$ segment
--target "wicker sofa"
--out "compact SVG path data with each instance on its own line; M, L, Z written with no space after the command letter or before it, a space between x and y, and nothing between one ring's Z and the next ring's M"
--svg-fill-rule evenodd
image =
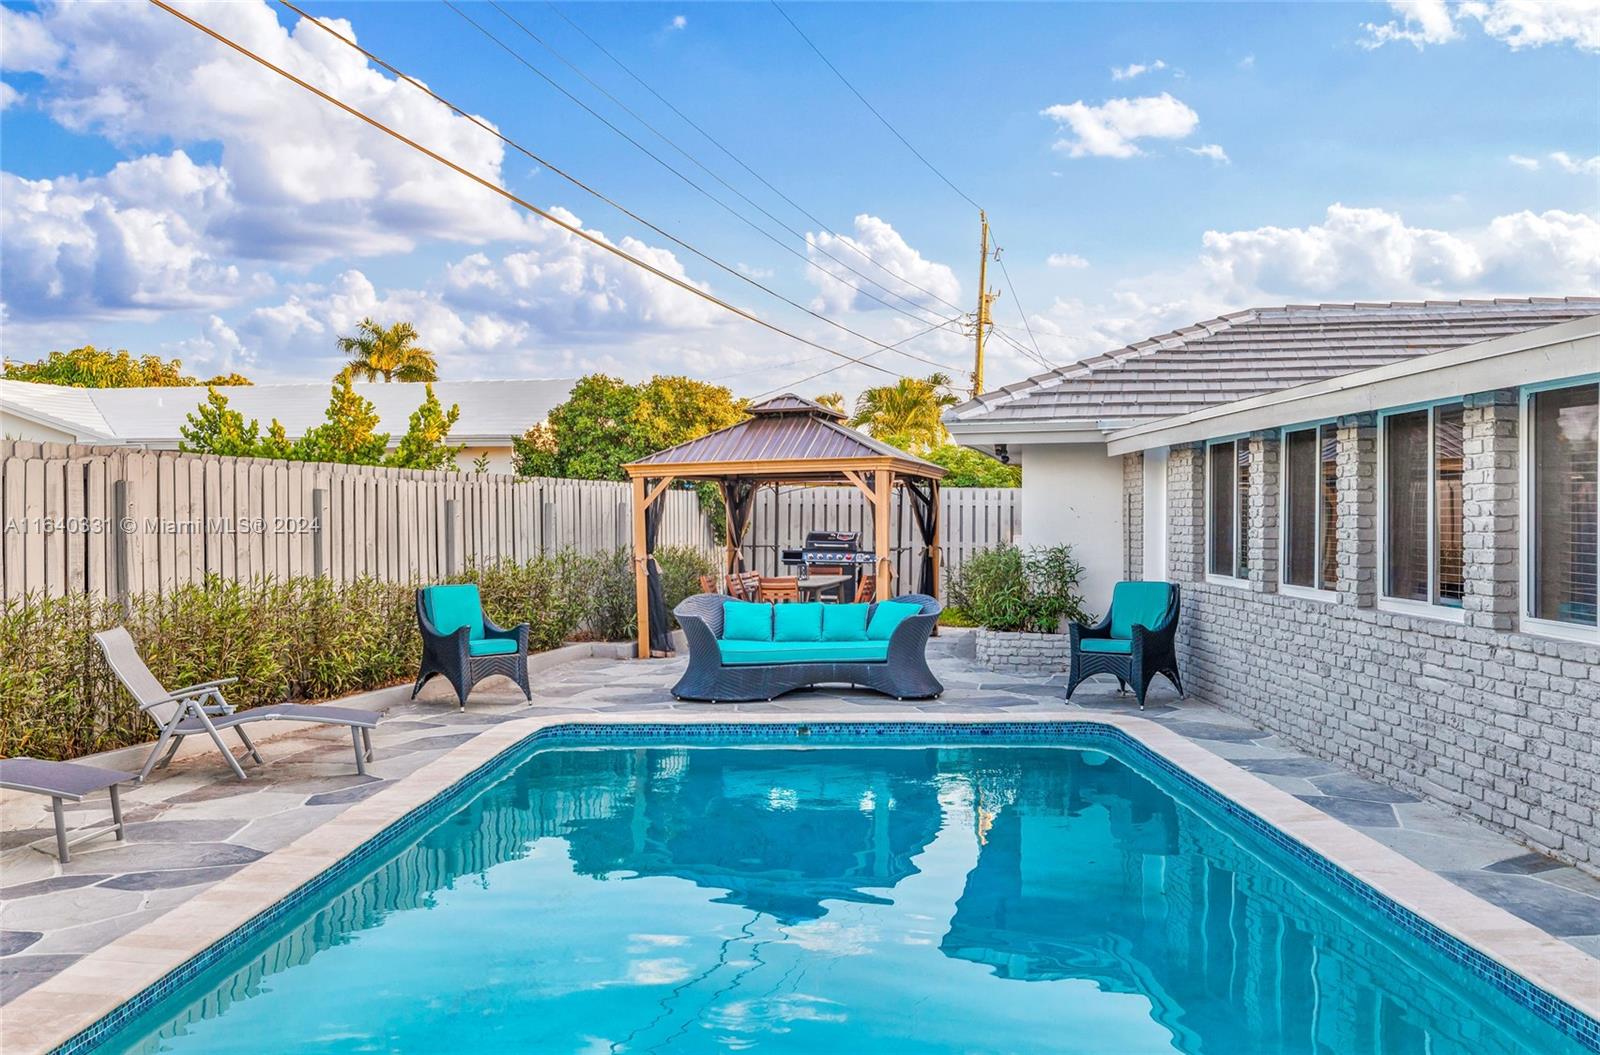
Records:
M840 683L869 689L901 699L937 697L944 689L927 665L926 646L943 606L927 595L911 595L872 604L753 604L717 594L700 594L686 599L673 611L689 642L689 666L672 691L675 698L716 702L766 701L793 689L825 683ZM768 619L769 633L761 633L762 618Z

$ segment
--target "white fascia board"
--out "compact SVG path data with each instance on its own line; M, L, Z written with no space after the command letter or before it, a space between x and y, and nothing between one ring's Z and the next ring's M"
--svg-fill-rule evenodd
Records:
M1108 453L1114 455L1360 413L1365 413L1474 393L1587 375L1600 371L1600 315L1596 315L1428 355L1115 431L1108 438Z
M947 428L955 440L965 446L974 447L1001 444L1013 445L1103 443L1107 433L1119 423L1083 421L1037 421L1001 422L980 420L973 422L947 422Z
M0 401L0 418L12 416L24 419L74 436L80 441L89 441L96 445L117 445L123 442L119 439L84 426L80 423L57 417L32 407L8 401Z

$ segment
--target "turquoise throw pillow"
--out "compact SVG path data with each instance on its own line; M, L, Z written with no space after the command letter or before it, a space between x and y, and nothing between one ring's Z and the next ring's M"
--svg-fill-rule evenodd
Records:
M822 640L830 642L855 641L867 641L867 628L870 605L864 603L852 604L831 604L824 607L822 623Z
M824 605L820 603L785 603L774 606L775 628L774 640L781 642L817 642L822 640L823 614Z
M921 613L921 606L913 603L888 601L877 603L866 632L869 640L888 640L899 625L905 620Z
M729 640L772 641L773 604L738 601L729 601L724 605L723 612L724 626L722 638Z

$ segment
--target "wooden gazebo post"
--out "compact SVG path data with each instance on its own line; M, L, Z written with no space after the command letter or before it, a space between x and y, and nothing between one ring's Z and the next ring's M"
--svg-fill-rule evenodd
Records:
M892 550L893 488L910 480L929 481L934 495L934 592L938 595L938 483L946 470L846 427L842 413L787 393L752 407L750 419L624 465L632 484L635 599L639 631L637 656L650 657L648 568L646 510L661 497L673 480L731 481L809 486L850 483L862 493L872 509L875 568L879 598L893 597L894 561ZM740 558L724 493L728 530L723 541L724 575Z

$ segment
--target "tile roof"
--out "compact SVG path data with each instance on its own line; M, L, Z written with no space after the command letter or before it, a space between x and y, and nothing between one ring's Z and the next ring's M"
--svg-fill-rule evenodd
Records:
M1513 299L1302 305L1244 310L1094 356L986 393L949 411L945 421L954 427L1038 423L1125 423L1180 415L1208 407L1600 313L1600 297Z
M205 387L90 389L0 380L0 414L33 412L83 430L79 437L87 441L176 442L187 417L206 397ZM511 379L503 380L434 382L434 392L445 408L457 403L462 411L451 438L458 442L489 439L506 442L547 418L550 409L568 398L574 379ZM292 439L323 422L330 395L331 382L232 386L224 390L231 408L265 426L276 417ZM407 429L410 415L424 399L423 383L356 382L355 391L373 403L380 419L379 429L397 438Z

